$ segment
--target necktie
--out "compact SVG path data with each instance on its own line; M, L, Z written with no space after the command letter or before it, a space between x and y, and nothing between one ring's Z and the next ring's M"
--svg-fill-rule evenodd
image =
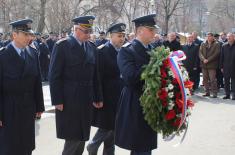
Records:
M20 55L23 60L25 60L25 51L23 50L22 49Z
M83 50L85 51L83 52L86 52L85 43L82 43L81 45Z

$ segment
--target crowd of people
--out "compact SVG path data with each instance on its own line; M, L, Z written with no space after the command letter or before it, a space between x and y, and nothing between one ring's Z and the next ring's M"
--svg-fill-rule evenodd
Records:
M151 151L157 147L157 133L152 130L145 120L139 99L143 91L143 82L140 77L143 70L143 66L149 63L150 57L149 53L153 48L164 46L172 51L183 50L188 58L183 63L189 74L190 80L194 82L193 93L199 88L200 78L200 72L203 76L203 84L205 88L205 97L211 96L217 98L218 88L225 87L225 96L222 98L235 100L235 49L235 35L231 33L218 35L208 32L204 41L199 40L196 32L190 33L187 37L187 41L184 45L180 44L180 39L174 31L168 34L157 34L156 24L154 19L155 15L153 14L134 19L135 32L126 34L126 24L122 23L113 24L106 32L100 32L98 39L92 30L94 16L82 16L72 19L73 29L71 34L64 34L59 37L54 33L47 35L33 32L31 26L33 21L29 19L20 20L10 23L12 30L10 39L3 40L0 33L0 65L0 155L31 155L35 146L34 119L39 118L44 110L42 87L41 81L49 81L52 105L55 105L56 127L57 137L65 140L62 155L83 155L85 144L90 138L90 129L92 125L99 129L86 147L90 155L96 155L100 145L104 142L103 155L115 155L115 145L131 151L131 155L151 155Z

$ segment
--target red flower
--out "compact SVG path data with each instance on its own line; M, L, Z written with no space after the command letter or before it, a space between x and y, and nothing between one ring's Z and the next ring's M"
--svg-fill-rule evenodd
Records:
M159 99L160 98L162 100L166 100L166 99L168 95L167 91L163 88L158 92Z
M160 71L161 73L162 78L166 78L167 76L167 75L166 71L164 67L161 67Z
M174 85L177 85L178 83L176 78L175 77L172 81L173 86Z
M193 107L194 105L193 101L189 99L188 101L187 99L187 107Z
M176 99L176 103L179 109L182 109L183 105L183 101L180 99Z
M194 83L189 80L187 81L185 81L184 84L185 88L192 89L194 84Z
M173 120L171 119L175 118L176 114L174 110L172 110L168 111L169 112L165 115L165 119L168 120Z
M167 101L165 100L162 101L162 106L165 108L167 105Z
M172 125L176 127L179 127L180 123L181 123L181 119L179 118L175 120Z
M170 65L169 58L167 58L167 59L163 61L163 65L166 67L168 67Z
M162 87L166 87L167 81L165 79L161 79Z

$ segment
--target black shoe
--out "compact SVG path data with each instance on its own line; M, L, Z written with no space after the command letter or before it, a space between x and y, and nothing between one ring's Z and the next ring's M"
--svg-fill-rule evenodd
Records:
M230 97L231 96L227 95L222 98L224 99L230 99Z
M206 93L201 96L206 97L210 96L210 93Z
M232 97L232 100L235 100L235 97Z

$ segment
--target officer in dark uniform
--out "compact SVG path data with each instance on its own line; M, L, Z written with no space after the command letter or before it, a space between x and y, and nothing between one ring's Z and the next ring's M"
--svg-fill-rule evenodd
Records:
M117 55L125 40L125 33L126 25L122 23L117 24L113 25L109 28L107 32L110 33L110 40L105 44L103 44L98 47L99 59L99 69L102 88L103 97L103 101L104 105L103 108L99 109L94 108L93 113L93 120L92 125L99 128L96 133L94 137L90 142L87 148L89 155L97 155L98 149L102 142L104 143L103 155L114 155L114 134L115 118L118 105L117 105L123 86L123 82L120 76L120 72L117 65Z
M23 19L25 20L20 20L10 23L13 29L12 36L13 34L13 41L0 51L0 120L0 155L31 155L35 147L35 114L38 118L44 110L43 95L40 75L38 58L36 53L27 49L31 38L31 33L33 33L31 26L32 20L28 19Z
M152 129L145 120L142 108L139 99L143 92L143 87L144 81L141 81L141 74L143 70L143 65L149 64L150 56L148 53L151 49L151 46L149 45L152 41L156 32L155 21L154 22L155 14L152 14L138 18L132 21L135 23L136 31L136 38L130 43L126 43L123 47L118 54L117 62L123 79L125 84L120 97L119 101L120 107L117 114L115 130L115 144L120 147L126 149L131 150L131 155L151 155L151 151L157 147L157 133L152 130Z
M56 41L54 32L50 32L49 35L49 37L46 42L47 42L47 45L49 49L51 55L55 42L56 42Z
M101 45L106 43L108 40L105 38L106 36L104 31L102 31L98 34L101 35L98 37L100 38L96 40L96 43L95 43L97 47Z
M89 140L91 124L91 112L93 104L97 108L101 108L103 104L98 96L97 90L101 87L97 87L98 77L96 73L97 66L96 59L97 52L94 44L88 41L92 32L92 27L95 16L82 16L73 19L74 25L74 34L57 42L54 47L51 58L49 70L49 79L52 105L55 105L56 111L56 123L57 137L61 139L65 139L65 143L62 155L82 155L84 149L85 141Z

